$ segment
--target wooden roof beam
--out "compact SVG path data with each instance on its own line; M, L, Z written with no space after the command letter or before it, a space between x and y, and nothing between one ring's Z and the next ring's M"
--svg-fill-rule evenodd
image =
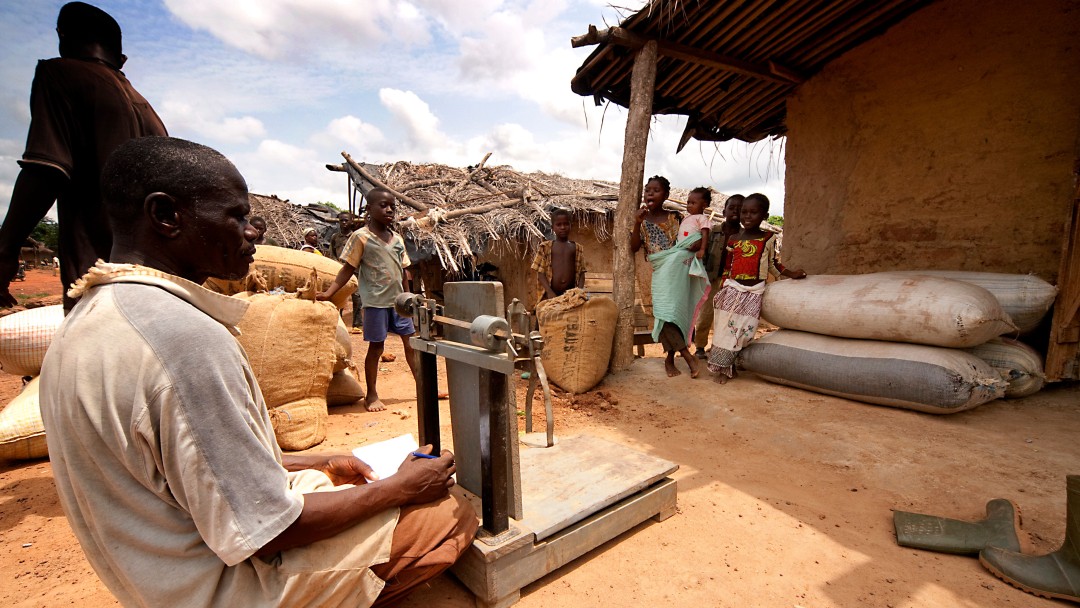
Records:
M805 79L795 71L769 60L765 65L744 61L733 57L701 50L690 46L663 40L657 40L659 53L664 56L696 64L734 72L761 79L782 84L800 84ZM571 43L574 48L599 44L613 44L637 49L642 47L648 39L620 27L613 27L601 31L591 24L588 33L571 39Z

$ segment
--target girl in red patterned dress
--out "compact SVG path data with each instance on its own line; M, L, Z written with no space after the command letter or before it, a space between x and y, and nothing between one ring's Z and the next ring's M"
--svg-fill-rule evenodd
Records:
M722 384L735 377L737 353L751 341L758 326L762 295L769 275L800 279L807 277L804 271L786 269L780 262L776 248L776 234L760 229L761 223L768 217L769 201L765 195L757 193L745 197L740 215L742 230L728 238L724 278L720 292L714 298L713 347L709 354L708 369L716 374L715 381Z

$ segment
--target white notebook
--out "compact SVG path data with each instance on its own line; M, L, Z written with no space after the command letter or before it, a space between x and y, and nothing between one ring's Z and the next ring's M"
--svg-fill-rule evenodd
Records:
M418 449L419 444L412 434L404 434L394 438L358 447L352 451L353 455L371 466L380 479L384 479L396 473L398 469L409 453Z

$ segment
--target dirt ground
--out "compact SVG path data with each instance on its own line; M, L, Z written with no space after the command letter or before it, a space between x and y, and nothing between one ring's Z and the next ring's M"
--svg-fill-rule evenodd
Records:
M921 607L1051 606L1056 604L1015 590L987 573L975 559L906 549L895 545L890 510L894 508L971 519L979 518L988 499L1007 496L1020 504L1034 551L1054 550L1064 534L1064 475L1077 472L1080 447L1074 436L1080 422L1080 386L1059 384L1023 400L993 402L971 411L943 417L852 402L769 384L748 373L723 388L706 379L666 378L656 345L627 372L609 377L594 391L578 396L558 395L555 401L556 435L593 434L678 463L679 514L661 523L648 521L523 589L520 607L634 606ZM84 559L59 506L47 461L0 464L0 605L15 607L77 605L92 608L117 605ZM415 396L398 340L391 338L386 347L398 360L383 364L379 383L388 411L368 414L360 405L331 409L329 437L316 451L339 451L416 430ZM472 607L471 594L450 575L443 575L408 598L402 606ZM18 392L19 378L0 376L0 403ZM443 442L450 440L449 415L443 406ZM353 336L358 354L364 352L360 336Z

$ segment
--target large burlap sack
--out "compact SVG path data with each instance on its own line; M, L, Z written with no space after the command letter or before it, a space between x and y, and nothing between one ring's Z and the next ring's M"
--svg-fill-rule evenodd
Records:
M31 309L11 314L0 319L0 370L12 374L22 376L35 376L40 373L42 361L56 331L64 318L63 305L56 305Z
M48 456L45 433L40 411L38 388L38 378L34 378L0 413L0 460L19 460L43 458Z
M542 353L542 361L549 380L571 393L584 393L596 385L606 374L611 354L618 312L614 302L609 297L599 296L587 297L582 289L573 289L554 299L542 301L537 307L536 312L544 345Z
M741 352L740 360L744 368L772 382L864 402L940 414L959 412L1003 396L1006 384L989 364L962 350L899 343L838 338L783 329L756 340Z
M267 405L279 445L283 450L302 450L325 440L327 418L326 395L335 361L337 310L331 303L298 299L295 294L256 294L244 293L234 296L250 302L249 308L239 325L241 334L238 338L246 353Z
M335 362L333 368L333 373L337 373L348 368L351 364L352 350L351 336L347 327L339 316L335 334Z
M1045 385L1045 377L1041 356L1031 347L1016 340L1005 338L996 338L986 343L965 350L981 359L993 367L1007 384L1004 394L1005 398L1020 398L1036 393Z
M295 293L310 282L314 270L315 276L315 290L320 291L327 289L334 280L342 265L334 259L302 251L266 245L256 246L255 260L246 277L237 281L228 281L216 278L207 279L204 285L207 289L227 295L232 295L248 291L254 292L271 291L279 288L289 293ZM331 299L336 307L343 308L357 288L357 281L354 275Z
M335 372L330 381L327 391L326 400L328 406L339 406L350 405L363 398L365 394L361 385L355 374L355 367Z
M1033 275L960 271L903 271L890 274L910 274L941 277L965 282L980 286L989 291L998 301L1003 309L1017 326L1020 333L1026 333L1035 329L1054 303L1057 293L1057 288L1038 277Z
M945 278L878 273L861 275L814 275L801 280L788 280L769 283L763 296L761 315L765 320L779 327L838 337L901 342L959 348L973 347L1002 334L1017 331L1015 326L992 294L978 286Z

